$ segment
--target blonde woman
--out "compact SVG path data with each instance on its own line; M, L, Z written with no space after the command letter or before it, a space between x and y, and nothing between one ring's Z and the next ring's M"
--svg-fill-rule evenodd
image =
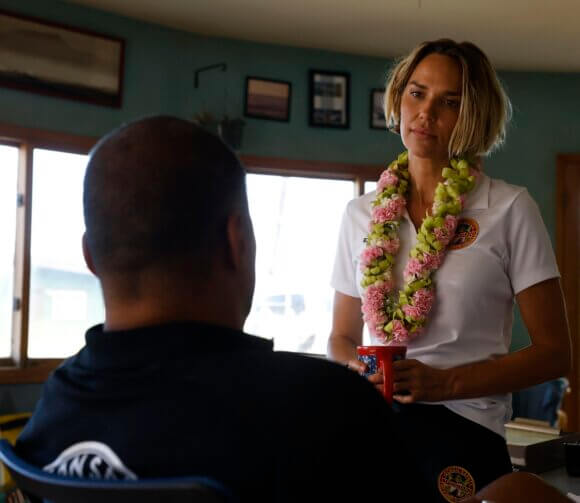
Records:
M350 202L345 211L332 281L335 292L333 327L328 345L329 356L363 374L365 367L356 357L356 347L362 343L363 322L367 324L374 343L407 344L407 359L394 364L394 408L412 452L424 453L424 477L430 481L429 500L454 501L452 491L468 496L511 469L504 436L504 424L511 416L510 392L567 374L570 367L570 342L558 271L550 241L537 206L525 189L486 176L482 169L482 159L503 142L511 110L509 101L486 55L472 43L444 39L420 44L392 70L385 95L385 111L390 130L399 134L407 151L390 164L379 180L377 191ZM515 299L531 338L531 345L517 352L509 353ZM368 379L379 386L383 377L377 373Z

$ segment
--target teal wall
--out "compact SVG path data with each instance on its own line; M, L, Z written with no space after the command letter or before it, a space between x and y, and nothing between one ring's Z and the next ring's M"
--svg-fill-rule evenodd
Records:
M0 8L121 37L126 39L126 60L123 105L120 110L0 88L0 121L31 127L87 135L99 136L123 122L148 114L163 113L189 118L201 110L238 117L242 114L245 77L251 75L292 81L291 119L289 123L246 119L242 153L300 159L363 163L381 163L391 158L401 147L398 137L384 132L369 129L369 90L381 86L390 61L383 59L198 36L54 0L0 0ZM527 187L540 206L551 235L555 234L555 157L558 152L580 152L580 136L577 132L580 114L580 74L509 72L500 72L514 106L514 116L506 146L486 162L485 170L491 175ZM351 128L347 130L310 128L307 124L308 70L312 68L346 71L351 73ZM193 89L194 69L219 62L228 63L227 72L212 71L202 74L200 89ZM525 346L529 340L519 318L514 329L514 349ZM31 399L38 393L39 387L12 386L4 389Z
M126 39L124 101L122 109L107 108L0 88L0 120L28 126L98 136L125 121L153 113L167 113L187 118L202 110L220 114L239 115L243 114L243 99L246 75L254 75L293 82L291 120L288 124L247 118L242 153L314 160L329 160L349 162L381 162L398 148L398 139L384 132L369 129L369 89L381 86L389 61L380 59L198 36L132 20L79 6L51 0L0 0L0 7L54 21L121 37ZM351 99L352 103L351 129L346 131L307 127L308 72L310 68L341 70L352 73ZM201 74L199 89L193 89L194 69L220 62L228 63L226 73L215 70Z

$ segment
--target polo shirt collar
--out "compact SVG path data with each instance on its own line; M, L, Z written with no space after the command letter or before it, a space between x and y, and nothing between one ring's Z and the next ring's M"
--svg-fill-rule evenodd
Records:
M476 186L470 194L468 194L464 209L465 210L487 209L489 205L490 178L486 175L482 173L477 182Z
M486 175L482 173L479 177L473 190L468 196L463 210L487 209L489 205L490 178ZM408 211L405 207L402 215L404 219L408 221L411 227L412 231L415 231L414 225L411 221Z
M169 359L187 357L187 355L220 352L261 351L272 352L273 342L267 339L249 335L239 330L200 322L177 322L161 325L143 327L130 330L104 331L102 323L91 328L86 332L86 345L77 356L83 364L90 367L131 366Z

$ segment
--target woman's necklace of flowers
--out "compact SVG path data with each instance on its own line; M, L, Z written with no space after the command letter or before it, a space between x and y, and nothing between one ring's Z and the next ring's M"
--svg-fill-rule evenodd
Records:
M449 167L444 167L442 171L443 181L436 186L431 216L427 215L423 220L417 235L417 244L411 249L409 259L404 270L404 288L396 293L393 272L395 257L400 245L398 234L401 217L406 205L406 196L409 185L408 152L403 152L381 175L377 185L377 195L372 204L372 212L369 233L365 239L366 246L361 255L361 269L363 273L361 284L364 289L362 307L363 317L373 337L385 343L406 343L420 334L434 301L435 293L433 275L443 262L446 247L454 236L459 214L462 210L466 195L474 186L478 174L465 159L451 159Z

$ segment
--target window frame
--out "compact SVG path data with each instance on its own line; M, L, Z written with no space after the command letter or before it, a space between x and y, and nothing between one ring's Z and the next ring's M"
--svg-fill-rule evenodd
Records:
M63 360L59 359L28 358L28 336L30 285L30 258L32 214L33 152L36 148L55 150L86 155L99 139L97 138L23 127L0 122L0 143L16 147L20 150L18 154L16 237L13 283L14 306L12 318L11 351L10 357L0 359L0 384L15 383L40 383L45 381L48 376Z
M376 181L385 167L380 164L372 164L343 163L324 161L313 161L251 155L238 155L248 173L257 174L304 177L354 181L355 190L353 196L357 197L364 194L364 182L369 181Z
M15 302L12 321L11 357L0 359L0 384L17 383L43 383L48 376L63 360L51 358L28 358L28 335L30 288L30 259L32 212L33 149L40 148L86 155L97 142L98 138L24 127L0 122L0 144L14 146L19 149L18 168L16 241L15 252L14 285L13 289ZM377 179L383 169L383 165L373 164L342 163L323 161L313 161L241 154L239 158L245 166L248 173L258 174L317 178L354 181L353 198L363 194L365 181L372 181ZM17 308L15 299L19 299Z

